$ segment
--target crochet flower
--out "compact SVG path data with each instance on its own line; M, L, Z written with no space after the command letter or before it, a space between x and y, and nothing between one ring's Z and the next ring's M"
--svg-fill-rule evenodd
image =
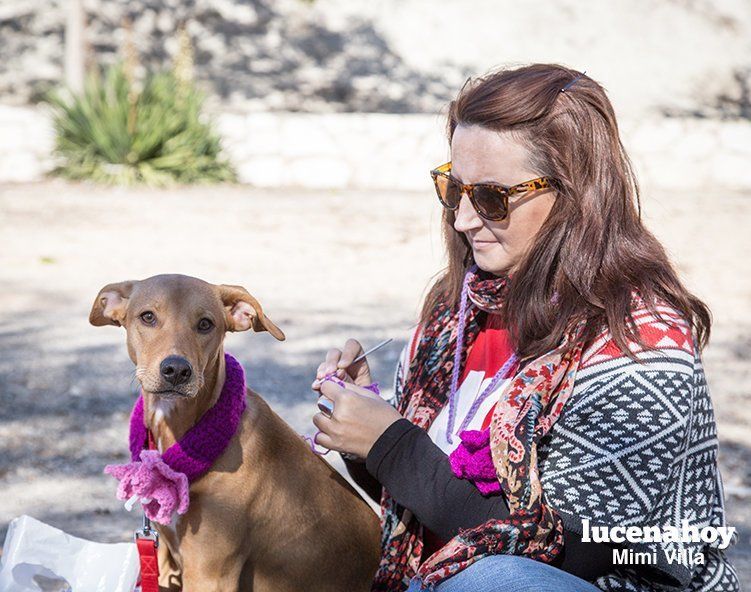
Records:
M136 495L141 499L151 500L143 506L144 512L149 519L164 525L169 524L173 513L183 514L187 512L189 504L189 483L186 475L175 471L166 464L157 450L145 450L140 451L140 461L134 461L126 464L105 466L104 472L113 476L120 481L117 492L117 498L124 501Z
M453 472L458 477L472 481L483 495L497 494L501 492L501 488L492 459L490 444L490 431L488 427L484 430L464 430L459 435L462 441L449 457L450 464Z

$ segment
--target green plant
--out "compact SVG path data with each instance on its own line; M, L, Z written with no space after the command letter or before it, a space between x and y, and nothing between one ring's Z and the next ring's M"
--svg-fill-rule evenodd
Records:
M102 72L94 71L88 77L83 91L79 96L63 91L51 93L48 98L53 107L56 138L56 153L62 161L55 171L66 178L114 184L130 184L143 183L160 186L182 183L203 183L235 181L235 174L230 164L220 157L221 148L219 137L201 115L203 96L195 87L194 83L178 70L147 74L139 91L126 59L126 64L112 65Z

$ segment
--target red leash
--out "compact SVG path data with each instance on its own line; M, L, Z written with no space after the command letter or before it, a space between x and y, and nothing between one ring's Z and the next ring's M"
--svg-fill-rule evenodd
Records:
M159 572L157 555L158 541L158 536L156 531L151 531L156 538L150 538L145 534L147 530L145 525L143 530L138 529L135 533L135 540L139 556L140 566L140 580L141 592L159 592Z
M148 517L144 514L142 528L135 531L134 538L138 550L140 566L140 580L141 592L159 592L159 583L158 585L159 573L157 551L159 544L159 536L157 531L151 528L151 522ZM148 430L148 441L149 449L155 449L157 448L150 430Z

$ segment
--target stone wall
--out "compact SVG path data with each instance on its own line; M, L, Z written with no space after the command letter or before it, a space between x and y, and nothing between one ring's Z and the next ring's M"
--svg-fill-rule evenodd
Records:
M0 182L31 182L41 180L54 165L51 154L54 144L54 134L50 119L46 111L42 108L10 106L0 104Z
M360 114L224 113L217 119L226 150L236 165L241 182L262 186L293 186L327 188L421 189L425 187L429 168L448 158L441 117L428 115Z
M337 189L423 190L429 186L428 170L449 157L444 135L444 118L437 114L336 113L322 114L241 112L224 110L216 118L217 127L223 139L225 150L237 169L241 182L263 187L291 187ZM623 142L633 161L644 189L720 188L731 191L751 189L751 122L682 118L621 120ZM0 182L29 182L41 180L54 164L51 155L53 136L49 118L42 107L0 106Z

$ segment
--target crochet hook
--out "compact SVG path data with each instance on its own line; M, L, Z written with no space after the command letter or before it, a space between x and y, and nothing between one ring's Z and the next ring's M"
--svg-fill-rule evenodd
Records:
M380 349L386 345L393 341L393 338L389 338L384 340L358 356L353 360L353 364L360 361L370 354Z

